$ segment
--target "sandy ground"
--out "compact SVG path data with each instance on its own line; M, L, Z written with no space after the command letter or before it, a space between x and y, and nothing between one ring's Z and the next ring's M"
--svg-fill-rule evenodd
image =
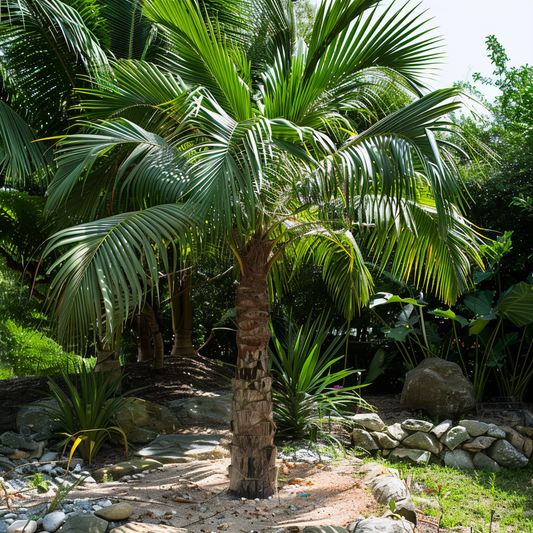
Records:
M269 500L252 500L236 499L228 495L229 480L227 474L228 458L212 460L196 461L190 463L166 465L162 470L148 474L143 479L129 483L114 482L88 485L70 493L68 498L88 498L93 499L108 498L114 502L126 501L132 504L134 511L129 520L185 528L190 532L202 533L223 531L234 532L300 532L306 525L333 525L344 526L362 516L368 517L382 514L383 510L376 502L369 490L363 487L355 464L346 460L331 466L306 464L280 463L280 482L277 493ZM18 501L17 507L21 505L28 507L29 501Z

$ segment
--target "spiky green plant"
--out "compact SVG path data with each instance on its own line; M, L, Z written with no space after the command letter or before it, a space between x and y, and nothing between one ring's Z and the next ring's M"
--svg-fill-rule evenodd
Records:
M90 371L85 366L81 366L77 377L79 381L79 390L67 374L63 372L62 377L67 388L67 393L54 379L48 378L50 390L46 395L56 400L58 407L52 409L52 417L59 422L64 430L65 440L61 443L65 445L72 441L74 449L78 448L83 459L90 464L93 456L97 454L103 443L114 433L119 433L124 439L127 455L127 439L121 428L112 425L114 415L125 404L125 394L116 396L123 376L115 376L111 373Z
M316 433L319 428L321 414L327 413L342 416L363 400L353 391L361 386L333 387L359 371L353 369L333 370L333 366L342 359L343 336L337 336L330 343L332 325L327 316L322 315L315 321L308 319L304 326L298 327L291 317L287 320L283 334L278 336L272 327L272 339L273 349L269 347L270 359L272 363L274 410L275 421L278 427L278 434L295 438L308 437Z

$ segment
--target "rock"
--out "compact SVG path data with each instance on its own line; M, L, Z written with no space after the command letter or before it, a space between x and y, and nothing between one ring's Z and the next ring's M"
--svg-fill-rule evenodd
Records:
M66 514L62 511L53 511L45 516L43 520L43 529L49 533L53 533L65 522L66 518Z
M498 463L490 458L485 454L481 452L477 452L473 459L473 463L476 469L485 469L491 472L497 473L501 471L501 468Z
M60 533L106 533L108 522L91 514L74 513L69 515Z
M16 520L7 527L6 533L34 533L37 529L37 522L33 520Z
M16 450L12 453L7 455L8 458L12 460L22 459L26 459L30 457L30 452L28 451Z
M347 418L351 420L356 424L360 425L368 431L373 431L380 432L384 430L386 426L379 416L375 413L368 413L366 414L357 414Z
M471 457L469 453L461 449L457 449L452 451L447 451L444 456L444 462L446 466L460 470L474 469L474 464Z
M482 450L489 448L497 439L493 437L485 436L480 436L469 442L465 442L463 445L463 449L469 452L474 453L480 452Z
M402 427L400 423L396 423L392 425L391 425L386 428L386 432L394 439L400 442L405 438L411 434L407 431L405 431Z
M432 430L431 428L431 433L433 434L439 439L448 431L453 427L453 423L452 420L446 420L435 426Z
M38 442L38 448L31 452L29 459L40 459L44 452L45 448L45 443L43 442Z
M349 533L343 527L337 526L306 526L302 532L303 533Z
M502 439L499 439L491 445L491 447L486 451L488 456L502 466L510 468L521 468L527 465L529 461L526 456L521 453L507 441Z
M413 431L429 432L434 426L434 424L430 422L422 420L408 419L401 423L401 426L404 430Z
M378 450L379 446L371 435L366 431L362 429L354 429L351 435L351 441L354 446L364 449L368 451Z
M6 457L2 456L0 456L0 473L9 471L15 468L16 465L12 462Z
M136 455L147 458L149 457L166 464L186 462L193 459L207 458L211 459L225 454L225 450L221 448L222 440L225 435L217 434L176 434L172 435L160 435L146 447L136 452Z
M105 507L99 510L94 513L97 517L104 519L108 521L118 521L125 520L130 517L133 512L133 509L131 505L125 502L122 502Z
M29 426L35 434L45 429L51 429L51 424L50 417L58 407L56 400L48 398L36 402L22 406L16 416L16 423L17 431L20 431L23 426Z
M388 506L392 500L395 502L395 513L405 518L416 525L417 521L415 507L411 499L410 494L405 482L396 477L388 476L380 476L374 480L371 486L371 490L373 495L379 503Z
M411 449L401 448L395 448L390 454L388 458L390 462L400 462L419 465L422 464L428 464L432 458L431 453L428 451Z
M465 428L471 437L477 437L485 434L489 430L489 425L483 422L478 421L474 420L463 420L459 422L459 425Z
M385 449L391 449L395 448L399 446L399 441L392 439L388 434L381 432L376 431L371 434L378 442L380 448Z
M487 431L487 435L492 437L499 438L505 438L506 436L505 431L501 430L499 427L494 424L489 424L489 428Z
M431 417L438 416L442 418L458 419L462 415L470 412L475 409L476 405L473 386L467 378L465 378L459 366L455 363L438 358L426 358L417 367L407 373L401 399L401 404L406 407L413 408L425 408Z
M16 449L15 448L11 448L3 445L0 445L0 455L2 455L7 456L7 455L15 453Z
M116 465L95 470L92 475L97 482L102 482L105 474L111 475L115 481L126 475L132 475L143 471L161 467L164 465L160 462L149 458L145 459L134 459L116 464Z
M24 436L18 433L12 432L7 432L0 435L0 440L2 444L11 448L24 450L29 451L33 451L39 448L39 444L32 439Z
M175 415L166 407L144 400L136 398L127 398L124 406L115 415L116 424L125 432L129 442L140 443L147 443L151 441L161 434L172 434L181 427L179 422ZM115 435L112 440L120 442L121 438Z
M441 445L438 439L434 435L419 431L408 437L402 441L402 446L407 446L405 447L428 451L436 455L439 455Z
M466 429L462 426L456 426L448 431L445 435L441 440L442 443L447 446L450 450L454 450L458 446L464 442L470 439L470 436Z
M522 453L529 459L531 456L533 452L533 439L526 437L524 437L524 444L522 448Z
M40 461L41 462L50 462L57 461L59 458L59 453L53 452L46 452L41 456Z
M399 477L397 470L388 468L381 464L373 462L369 462L362 465L358 470L359 474L364 474L363 484L367 486L371 484L377 477L382 476L389 476L394 475L395 477Z
M523 436L526 437L533 438L533 427L515 426L514 429Z
M512 428L508 426L504 426L499 426L499 430L500 429L505 432L506 436L506 440L514 447L518 450L522 451L525 442L525 438Z
M228 427L232 419L233 399L232 394L217 394L213 393L209 396L197 396L190 398L181 399L172 401L168 406L171 411L178 419L183 424L191 425L222 424Z
M364 519L352 524L347 528L350 533L410 533L415 530L415 526L410 522L402 518L402 520L393 520L385 518L367 518L369 519Z
M187 529L163 525L148 524L136 522L130 522L117 528L113 529L113 533L189 533Z

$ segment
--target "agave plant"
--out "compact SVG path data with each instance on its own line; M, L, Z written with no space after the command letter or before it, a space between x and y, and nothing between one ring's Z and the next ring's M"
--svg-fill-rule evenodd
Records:
M126 436L121 428L111 425L115 414L125 404L125 394L116 396L122 379L122 375L115 376L110 372L92 372L82 365L79 372L79 390L66 373L61 374L68 392L66 392L53 378L48 379L51 392L43 393L57 401L57 408L51 408L53 418L59 422L64 430L62 434L65 438L61 444L66 446L69 442L73 442L70 455L78 448L83 459L90 464L93 456L97 454L104 442L114 433L119 433L124 439L126 454L128 450Z
M279 337L272 327L272 342L274 349L269 348L270 358L272 362L274 413L279 435L300 438L315 434L319 427L321 415L325 413L341 416L351 411L352 408L363 400L353 391L361 385L343 387L339 383L359 371L353 369L333 370L333 366L344 357L341 353L343 341L343 336L337 336L331 343L325 344L330 340L332 325L327 316L321 315L315 322L310 317L304 325L298 328L290 317L287 322L285 334Z

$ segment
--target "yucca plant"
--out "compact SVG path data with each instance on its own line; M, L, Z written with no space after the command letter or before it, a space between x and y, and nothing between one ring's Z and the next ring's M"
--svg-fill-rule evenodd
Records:
M127 455L127 437L121 428L111 425L115 414L125 404L125 394L116 396L123 376L115 376L110 372L92 372L82 365L78 373L79 383L79 390L66 373L62 373L62 377L68 390L68 393L52 378L48 378L50 391L43 393L56 400L58 407L51 409L53 418L59 422L64 430L65 439L61 444L66 446L69 442L73 442L70 456L77 447L83 459L90 464L93 456L97 454L104 442L114 433L119 433L124 439Z
M343 415L350 411L363 400L353 391L361 386L340 387L340 382L359 371L354 369L333 370L333 365L342 359L343 336L337 336L328 344L331 337L332 324L328 319L328 315L322 315L314 322L309 318L303 326L299 327L291 317L287 320L284 332L279 336L272 326L272 350L269 346L270 359L272 366L271 370L274 380L273 384L274 416L279 435L295 438L314 436L319 428L321 416L325 414Z

